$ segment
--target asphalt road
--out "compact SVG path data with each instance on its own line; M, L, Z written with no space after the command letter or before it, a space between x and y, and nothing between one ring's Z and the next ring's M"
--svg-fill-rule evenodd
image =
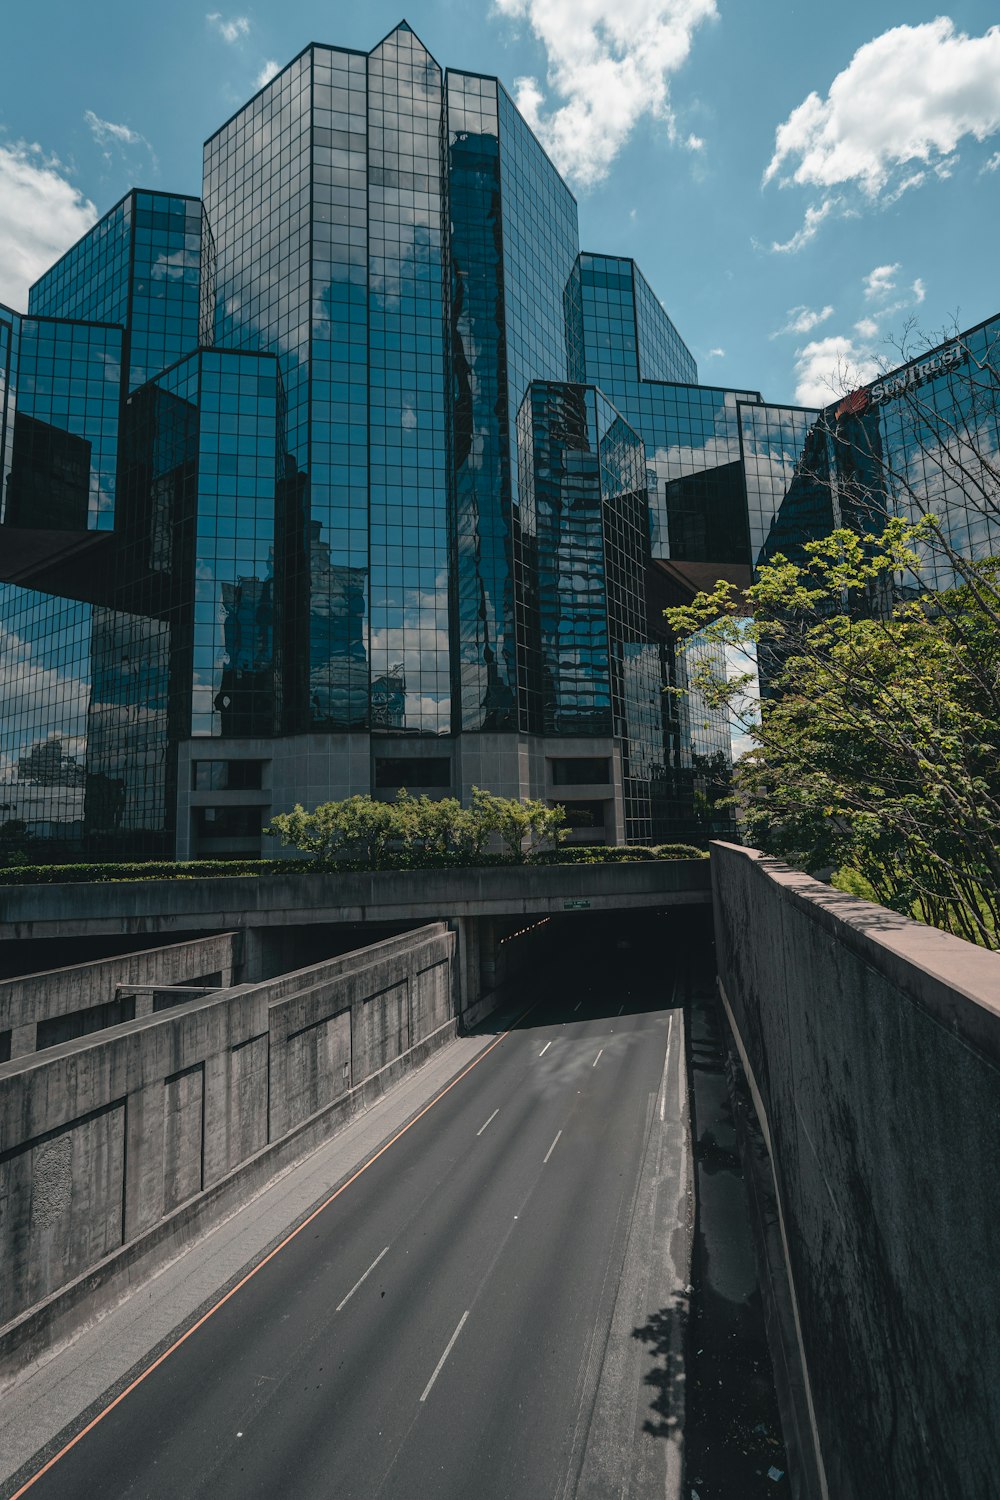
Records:
M672 975L643 980L628 952L565 974L518 1026L478 1059L424 1114L114 1405L109 1395L103 1415L29 1487L32 1498L194 1497L456 1497L571 1497L577 1490L643 1163L661 1118L676 1120L681 1103L666 1096L665 1067ZM649 1403L640 1385L631 1400Z

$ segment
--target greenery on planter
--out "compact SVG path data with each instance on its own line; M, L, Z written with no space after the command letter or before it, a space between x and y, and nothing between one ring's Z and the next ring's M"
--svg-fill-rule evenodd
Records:
M358 795L320 805L310 812L299 804L289 813L277 814L263 832L311 856L316 863L357 859L367 868L381 869L401 855L458 856L466 863L478 859L495 834L510 861L521 862L549 844L557 848L564 835L565 813L561 807L551 808L539 801L506 799L475 787L470 805L464 808L455 798L433 800L424 795L415 798L402 788L392 803Z
M361 873L371 868L363 859L342 857L328 862L304 859L167 862L123 863L90 863L14 866L0 869L0 886L160 880L314 875ZM541 851L530 857L530 864L595 864L641 862L708 857L707 852L687 845L669 845L650 848L635 846L562 846L555 850ZM457 869L506 867L514 862L508 854L412 848L386 851L382 868L404 870Z

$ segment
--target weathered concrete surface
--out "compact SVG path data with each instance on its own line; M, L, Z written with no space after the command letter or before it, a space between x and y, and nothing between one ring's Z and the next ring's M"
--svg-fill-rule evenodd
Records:
M195 985L200 981L222 988L232 985L234 968L239 964L243 935L225 931L202 938L19 977L0 980L0 1032L10 1030L14 1039L10 1055L14 1057L36 1050L38 1024L57 1023L83 1013L114 1005L135 986L142 990L134 1015L150 1014L154 1008L149 986ZM118 1018L108 1017L104 1024L115 1024ZM102 1027L82 1027L79 1034ZM53 1040L71 1039L54 1036Z
M178 931L231 931L313 923L450 920L468 916L542 916L574 911L652 908L691 903L706 905L712 900L709 861L696 859L599 865L509 866L475 869L400 871L5 887L0 888L0 940L114 933L142 934Z
M820 1455L819 1492L837 1500L870 1500L871 1495L935 1496L937 1500L986 1500L1000 1489L1000 1282L995 1258L1000 1205L1000 957L820 884L752 851L717 843L711 857L721 989L771 1159L813 1428Z
M237 988L0 1065L0 1367L47 1340L81 1303L121 1274L134 1281L138 1263L161 1251L176 1254L177 1234L191 1236L277 1168L316 1144L384 1082L456 1030L455 992L450 979L455 935L439 923L261 985ZM24 1316L41 1302L41 1315Z

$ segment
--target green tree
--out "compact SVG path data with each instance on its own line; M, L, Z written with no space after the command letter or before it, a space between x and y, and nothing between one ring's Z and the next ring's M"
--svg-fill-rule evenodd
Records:
M565 811L560 805L552 809L539 800L502 798L475 786L470 809L484 836L494 832L511 858L519 862L548 843L555 847L565 836Z
M454 798L433 800L424 795L413 797L403 788L391 803L360 795L319 805L311 812L297 804L291 812L274 815L264 833L311 856L323 865L341 859L358 860L372 868L380 868L395 854L453 858L471 860L481 855L495 833L510 858L520 861L546 844L557 845L563 836L564 812L561 807L550 808L540 801L501 798L475 787L470 807L465 808Z
M838 867L857 872L878 901L995 948L1000 927L1000 643L994 605L1000 569L995 561L976 563L971 576L960 588L923 591L894 603L892 582L901 575L917 580L935 543L936 521L927 516L914 525L892 518L879 533L861 535L846 529L807 545L802 565L775 555L742 598L726 583L665 614L672 627L688 639L695 630L748 658L747 670L725 680L708 666L697 671L694 685L715 706L728 708L754 746L737 764L736 798L748 840L810 870ZM768 671L765 697L757 699L750 659L754 652Z
M312 855L318 863L327 863L340 857L359 859L375 869L383 864L388 846L394 838L405 843L408 829L408 809L400 810L396 804L377 801L368 796L357 795L340 801L321 804L310 813L299 803L290 812L274 815L265 832L280 839L281 843Z

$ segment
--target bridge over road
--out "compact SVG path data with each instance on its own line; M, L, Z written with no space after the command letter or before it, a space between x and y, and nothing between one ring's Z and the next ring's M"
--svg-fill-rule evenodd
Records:
M424 922L444 919L554 916L570 911L615 911L711 904L711 877L707 858L595 865L507 866L429 870L358 872L104 882L0 887L0 941L111 935L144 935L371 922Z

